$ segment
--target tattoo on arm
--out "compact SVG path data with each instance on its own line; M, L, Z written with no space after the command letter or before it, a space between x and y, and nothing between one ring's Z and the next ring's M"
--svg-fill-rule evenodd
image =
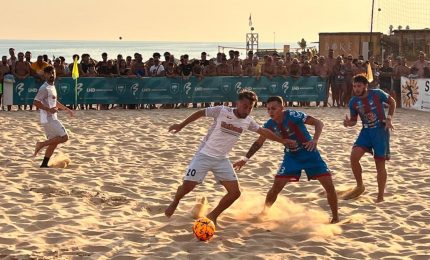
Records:
M262 146L263 145L257 142L254 142L252 146L250 148L246 155L247 158L251 158Z

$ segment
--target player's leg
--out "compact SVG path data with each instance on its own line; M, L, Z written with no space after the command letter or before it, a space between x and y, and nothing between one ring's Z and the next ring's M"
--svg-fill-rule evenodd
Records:
M273 184L271 188L268 192L266 196L263 212L261 213L266 214L272 205L273 205L277 198L279 193L282 191L285 186L291 179L287 177L283 177L279 176L281 177L275 177Z
M170 204L166 209L165 211L165 215L168 217L172 216L176 209L181 199L187 194L193 190L198 183L199 182L184 180L182 185L178 187L178 188L175 195L173 200Z
M229 207L239 198L241 194L238 181L237 180L235 181L221 181L221 183L225 188L227 192L224 196L220 201L219 204L206 216L210 219L215 223L216 226L217 222L217 219L220 214Z
M390 135L389 131L383 128L372 129L373 136L372 137L373 140L374 156L377 173L378 193L376 202L380 202L384 200L384 192L386 184L387 178L387 173L385 164L386 160L388 160L390 156L390 148L389 143Z
M326 175L328 176L322 176L317 178L325 190L326 192L327 200L331 210L332 214L332 219L329 223L336 223L339 221L338 212L338 201L336 192L332 179L330 175Z
M182 185L179 186L177 190L173 200L170 204L165 211L165 215L168 217L172 216L176 209L181 199L195 188L195 186L203 181L207 173L210 169L212 163L211 158L201 153L197 153L193 158L185 172Z
M360 162L361 157L367 152L364 148L359 146L355 146L352 150L350 157L350 161L351 167L354 177L355 178L357 187L364 187L363 181L362 178L362 168Z

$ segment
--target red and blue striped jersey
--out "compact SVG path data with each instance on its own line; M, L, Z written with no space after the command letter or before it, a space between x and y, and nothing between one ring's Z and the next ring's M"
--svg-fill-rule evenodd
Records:
M388 103L389 98L389 94L379 89L369 89L367 96L363 98L355 96L352 97L349 103L349 107L351 116L351 120L357 121L358 114L362 122L363 127L367 128L384 127L385 116L384 107L384 103Z

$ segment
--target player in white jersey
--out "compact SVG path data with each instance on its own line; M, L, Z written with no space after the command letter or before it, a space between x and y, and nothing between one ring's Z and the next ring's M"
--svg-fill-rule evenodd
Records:
M236 108L231 108L223 106L210 107L196 112L179 124L174 124L169 127L169 131L176 133L190 123L204 116L214 118L213 124L209 129L198 150L185 172L183 183L177 190L174 199L165 211L165 216L170 217L174 213L180 201L185 195L193 190L195 186L203 181L208 171L213 171L215 178L226 188L227 193L221 200L215 209L206 216L216 224L218 216L238 199L241 194L236 174L228 158L228 154L243 132L247 130L255 132L280 143L287 144L288 142L267 129L260 127L249 115L257 101L257 97L255 93L251 91L244 91L239 94Z
M48 140L36 143L34 155L35 157L43 147L47 147L43 161L40 167L44 168L49 166L48 165L49 160L58 144L66 142L68 139L68 135L66 130L57 117L57 110L65 110L71 116L73 116L73 112L62 104L57 99L57 94L54 83L56 78L55 67L49 66L44 69L44 76L46 81L39 89L33 103L40 111L40 121L43 127Z

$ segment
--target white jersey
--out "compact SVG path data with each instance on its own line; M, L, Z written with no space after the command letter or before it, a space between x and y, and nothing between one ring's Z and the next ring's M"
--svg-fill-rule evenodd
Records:
M259 126L252 117L248 116L245 118L239 118L234 114L233 110L235 109L223 106L216 106L204 109L207 117L213 117L214 121L207 134L203 139L198 151L199 152L212 157L222 157L226 158L244 130L247 130L255 132L259 129Z
M55 86L56 85L51 85L46 82L39 88L39 89L37 94L35 98L35 100L39 101L45 106L51 108L56 107L57 101L57 92ZM58 120L57 117L57 113L52 114L44 110L40 110L40 118L41 124L46 124L51 121L54 120Z

